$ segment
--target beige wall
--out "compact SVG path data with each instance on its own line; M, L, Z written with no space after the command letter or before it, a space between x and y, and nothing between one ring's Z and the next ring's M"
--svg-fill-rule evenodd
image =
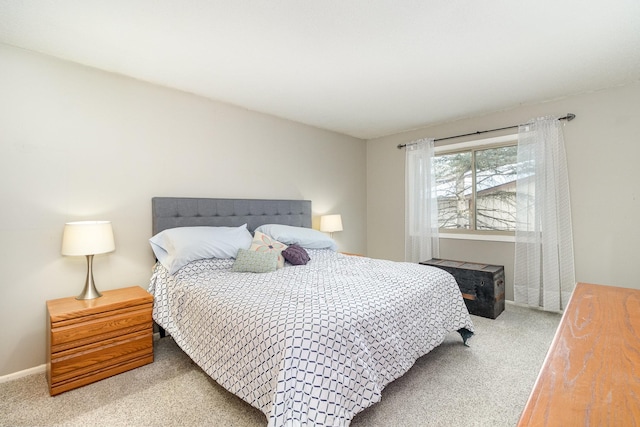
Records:
M443 137L523 123L531 118L548 115L564 115L570 111L578 117L564 127L570 182L576 270L576 279L581 282L599 283L625 287L640 288L636 267L640 260L640 180L637 167L640 156L640 81L629 85L594 92L536 105L527 105L514 109L367 141L367 243L369 256L399 260L403 260L404 207L404 150L396 150L396 145L422 137ZM513 299L513 244L441 239L441 257L505 265L507 277L507 299ZM469 138L446 141L452 144L476 138ZM502 133L491 133L482 137L498 136Z
M153 259L147 240L151 234L150 203L152 195L245 198L288 198L313 200L314 215L341 212L345 230L334 235L342 251L364 253L366 249L366 145L364 141L222 104L191 95L0 45L0 231L0 343L0 376L46 363L45 300L76 295L81 291L86 270L84 258L62 257L59 253L64 222L83 219L108 219L113 223L117 251L94 258L94 275L99 288L103 290L133 285L147 286Z
M4 274L0 286L0 376L45 363L45 300L78 294L84 280L85 260L60 256L60 242L64 221L84 219L107 219L113 222L117 251L95 257L94 274L100 290L136 285L146 287L153 258L146 240L150 237L150 199L154 195L220 197L297 198L313 200L314 214L342 213L345 230L334 235L342 250L402 261L404 252L404 152L394 146L423 136L441 137L519 123L540 115L574 113L578 118L565 127L572 197L577 280L640 288L633 271L640 258L640 204L635 170L640 153L640 83L624 86L368 141L363 141L46 57L0 45L0 247L0 268ZM512 300L513 244L442 239L441 257L505 264L508 279L507 298Z

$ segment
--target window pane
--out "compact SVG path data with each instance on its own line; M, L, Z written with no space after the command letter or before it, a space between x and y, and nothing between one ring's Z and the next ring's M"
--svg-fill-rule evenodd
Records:
M472 156L470 151L466 152L440 155L435 157L435 163L434 163L437 187L438 211L439 227L447 229L469 229L470 225L470 205L472 189L471 162Z
M476 230L485 230L514 231L515 227L516 206L517 146L510 146L476 151Z

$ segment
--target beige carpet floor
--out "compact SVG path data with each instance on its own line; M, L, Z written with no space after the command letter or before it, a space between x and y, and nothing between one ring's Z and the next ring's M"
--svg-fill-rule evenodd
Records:
M473 316L476 332L466 348L457 333L451 334L440 347L419 359L408 373L385 388L381 401L357 415L351 425L356 427L423 426L514 426L526 402L561 316L508 304L506 310L495 320ZM49 396L45 374L37 374L0 384L0 426L230 426L245 427L267 426L266 416L218 385L198 368L177 346L170 337L156 341L154 363L54 397Z

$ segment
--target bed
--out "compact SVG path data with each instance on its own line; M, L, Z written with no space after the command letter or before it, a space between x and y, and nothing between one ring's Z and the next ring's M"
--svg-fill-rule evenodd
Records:
M153 317L156 323L169 333L186 354L218 383L264 413L270 426L347 426L357 413L379 401L384 387L407 372L416 360L443 342L448 333L459 331L462 345L473 332L473 325L455 280L443 270L418 264L394 262L340 254L331 247L316 247L304 239L293 243L310 244L304 251L310 259L305 265L289 265L264 273L234 272L245 249L238 250L238 260L229 257L189 260L177 269L156 262L148 290L154 297ZM174 231L178 227L212 227L206 230L246 229L257 236L264 230L287 229L305 236L319 233L311 229L311 202L301 200L162 198L152 199L154 237L166 230Z

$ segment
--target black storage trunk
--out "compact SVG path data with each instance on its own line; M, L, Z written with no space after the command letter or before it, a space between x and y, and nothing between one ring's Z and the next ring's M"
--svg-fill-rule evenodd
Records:
M471 314L494 319L503 311L505 306L505 288L504 267L502 266L484 264L440 259L435 258L427 261L420 262L420 264L434 266L442 269L452 274L456 280L459 286L466 305Z

